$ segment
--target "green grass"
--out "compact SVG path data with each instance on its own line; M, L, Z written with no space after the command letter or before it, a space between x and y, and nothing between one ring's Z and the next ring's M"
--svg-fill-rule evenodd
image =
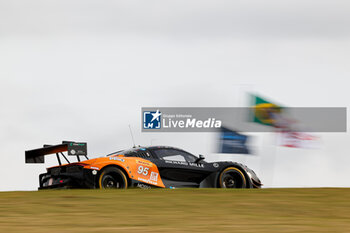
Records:
M55 232L157 232L350 232L350 189L335 189L272 189L250 190L198 189L163 189L141 190L137 189L127 190L69 190L26 192L0 192L0 232L22 232L26 233Z

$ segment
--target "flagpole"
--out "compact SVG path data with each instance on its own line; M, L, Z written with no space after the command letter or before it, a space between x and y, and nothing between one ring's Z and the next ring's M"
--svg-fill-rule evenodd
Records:
M270 171L270 175L266 177L267 181L262 183L269 184L269 182L271 186L273 186L276 167L276 162L278 153L277 148L277 137L276 132L278 131L271 131L273 132L267 134L263 132L263 138L262 142L263 142L262 148L263 148L260 158L260 165L259 172L264 172L264 173L268 170ZM258 96L257 93L254 92L254 96ZM275 128L272 126L265 126L267 127L271 127ZM269 164L264 164L267 163Z
M238 92L237 103L239 103L235 106L242 108L247 107L246 102L245 103L244 98L241 97L246 95L247 90L242 88L243 87L249 87L246 89L254 89L254 84L237 84L236 87L238 87ZM245 164L246 164L247 159L247 155L240 155L243 156L242 163ZM243 101L241 100L243 99Z
M272 133L273 139L273 146L272 144L273 150L273 156L272 160L271 164L272 162L271 178L271 186L273 186L275 177L274 177L276 170L277 153L277 133L276 131Z

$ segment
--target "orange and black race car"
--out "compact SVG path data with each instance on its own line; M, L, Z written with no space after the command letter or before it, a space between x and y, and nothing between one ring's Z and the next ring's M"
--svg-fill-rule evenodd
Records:
M60 165L48 168L46 173L40 174L39 179L40 189L67 188L98 188L102 189L109 188L128 188L132 187L147 188L155 187L166 188L196 187L197 188L260 188L262 184L254 171L242 164L228 161L224 162L214 162L210 163L205 161L203 156L197 157L190 153L178 148L163 146L137 147L112 153L104 157L89 159L87 157L86 143L81 143L65 141L58 145L46 145L42 148L26 151L26 163L45 163L44 156L50 154L56 154L58 161ZM62 152L68 151L68 155L77 157L78 162L70 162ZM66 160L67 164L60 163L63 158ZM84 156L87 160L81 161L80 156Z

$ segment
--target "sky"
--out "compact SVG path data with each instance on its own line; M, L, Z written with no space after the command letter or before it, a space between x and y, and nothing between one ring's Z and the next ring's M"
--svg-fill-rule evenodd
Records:
M256 171L266 187L350 187L348 133L319 133L320 147L316 149L295 149L276 146L276 136L272 133L251 133L250 145L254 154L249 156L216 154L216 133L141 133L140 107L248 107L247 93L254 92L289 107L348 107L350 96L348 89L350 70L350 2L331 0L263 1L165 1L155 0L151 1L43 0L26 1L22 0L0 1L0 164L1 190L35 190L38 186L38 175L56 161L49 157L46 164L24 164L24 151L40 147L44 144L57 144L64 140L83 141L88 142L89 157L99 157L114 151L132 147L128 124L132 129L136 143L142 145L152 144L176 146L197 154L204 154L208 161L227 160L243 162Z

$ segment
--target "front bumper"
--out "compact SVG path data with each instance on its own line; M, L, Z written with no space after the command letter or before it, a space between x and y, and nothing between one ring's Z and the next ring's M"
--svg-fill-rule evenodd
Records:
M73 166L71 167L56 167L49 170L45 173L39 175L39 190L44 189L54 189L75 188L96 188L96 172L93 172L94 170L84 168L80 166Z
M248 168L247 167L246 171L251 181L252 187L255 188L261 188L262 184L260 180L257 176L254 171Z

